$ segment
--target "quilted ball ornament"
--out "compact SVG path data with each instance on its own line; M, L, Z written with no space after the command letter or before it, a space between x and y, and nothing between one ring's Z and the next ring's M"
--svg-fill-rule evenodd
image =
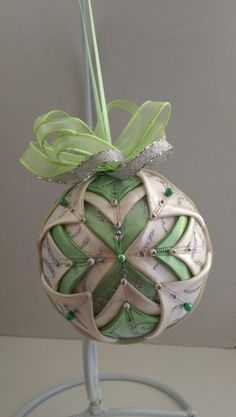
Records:
M169 120L171 109L170 103L149 100L138 106L131 101L120 99L106 103L104 87L92 9L90 1L88 1L88 21L81 7L85 57L90 76L97 118L93 126L89 111L87 117L89 124L60 110L53 110L36 118L34 126L35 140L31 141L20 159L25 168L42 180L73 185L59 200L51 210L40 234L38 243L42 284L51 301L65 319L72 323L84 337L106 342L130 343L152 339L177 323L190 314L200 299L211 264L211 244L205 224L191 200L166 179L156 172L147 169L166 159L173 152L173 147L166 139L165 129ZM129 119L117 139L111 134L109 112L115 108L129 113Z
M211 264L211 245L207 229L203 219L190 199L166 179L154 171L142 170L136 175L123 181L106 174L98 174L86 181L77 183L62 196L51 211L44 225L39 238L39 248L42 284L52 302L61 314L77 328L82 335L98 341L123 343L150 340L176 324L190 314L200 300Z

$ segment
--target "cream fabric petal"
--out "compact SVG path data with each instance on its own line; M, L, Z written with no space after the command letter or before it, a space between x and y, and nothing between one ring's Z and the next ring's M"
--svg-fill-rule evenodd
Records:
M150 249L162 240L175 223L175 217L168 217L166 218L156 219L150 220L147 224L145 228L135 241L130 245L126 252L126 256L128 260L132 265L149 278L156 283L164 281L175 281L176 277L174 273L152 257L149 254ZM140 256L142 252L144 256Z
M64 317L67 311L74 311L75 317L71 322L80 330L84 333L96 340L112 342L116 342L116 339L111 340L101 334L97 328L93 315L93 310L92 297L91 293L87 292L81 293L75 293L67 295L55 291L48 285L43 276L41 277L43 286L47 293L49 297L55 306Z
M70 205L73 210L76 217L80 219L85 217L84 204L85 195L87 188L92 181L93 181L94 177L93 177L88 180L84 182L82 182L76 185L69 196L70 198Z
M54 226L56 225L67 224L73 224L78 223L82 219L78 219L75 215L75 214L71 212L68 208L65 208L59 205L58 204L49 216L46 222L43 227L43 228L39 236L39 244L43 238L48 231Z
M160 217L177 216L181 216L183 215L196 218L201 225L204 226L205 224L203 220L203 219L198 212L194 212L191 203L183 196L179 194L175 193L164 203L164 204L157 207L153 214L153 216Z
M149 220L143 231L141 233L136 239L129 247L126 252L126 255L131 257L134 256L140 256L141 252L145 253L146 255L149 254L150 249L163 239L173 226L176 220L176 217L168 217L166 218L162 218Z
M184 261L187 266L189 267L193 274L193 275L197 275L201 270L205 262L206 254L206 242L204 234L202 229L195 219L191 218L188 226L186 231L178 243L173 249L175 252L175 256L180 259Z
M169 327L177 323L185 317L190 314L190 312L186 312L182 305L185 303L189 303L193 304L193 310L195 309L201 297L204 288L211 264L211 254L208 254L205 267L204 268L199 275L193 278L186 281L182 281L166 283L162 285L162 288L158 292L161 304L161 319L159 324L156 330L151 334L145 337L145 339L151 339L156 337Z
M127 215L135 203L137 203L145 194L145 190L143 186L141 186L130 192L122 199L118 205L114 207L111 203L102 197L92 192L86 192L85 197L85 201L89 203L95 207L115 225L120 222L123 223Z
M47 233L42 242L41 249L41 266L45 276L45 278L51 287L56 290L58 287L59 282L64 274L68 271L73 264L72 261L65 257L62 252L58 249L53 240L50 234L51 233Z
M64 224L74 224L83 221L85 216L84 211L84 195L88 186L93 179L93 178L83 183L80 183L69 189L64 195L65 198L68 198L69 203L70 201L69 207L64 207L56 203L52 208L48 216L41 232L39 236L39 243L47 231L54 226Z
M165 189L168 185L169 184L167 180L161 179L151 171L142 170L136 175L141 178L142 181L145 188L147 197L150 214L150 218L151 218L156 209L160 206L162 200L166 202L167 198L164 193L165 193Z
M118 222L119 222L123 223L126 217L131 209L139 200L145 196L145 189L143 186L139 186L134 190L131 191L127 194L122 199L117 207L118 211Z
M185 194L180 191L164 177L157 173L152 171L146 170L142 170L138 175L142 180L146 191L150 213L150 216L163 217L186 215L193 216L200 220L198 221L204 225L204 222L202 218L199 214L194 204ZM171 197L165 197L165 189L170 186L173 189L174 193Z

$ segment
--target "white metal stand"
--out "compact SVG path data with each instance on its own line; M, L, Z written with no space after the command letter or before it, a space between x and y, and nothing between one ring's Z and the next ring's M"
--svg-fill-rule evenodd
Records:
M174 390L168 386L163 384L157 380L133 374L98 374L98 367L96 342L86 339L84 340L83 347L84 378L77 379L54 387L44 392L25 405L14 417L24 417L30 414L31 411L42 403L50 398L71 388L85 384L89 402L88 408L84 411L71 417L83 417L102 416L106 417L115 416L144 416L167 417L198 417L186 400ZM106 408L102 401L102 396L99 384L99 381L127 381L142 384L157 389L173 399L182 409L182 411L167 411L154 409L138 408ZM86 91L86 117L88 125L92 127L93 118L92 115L92 106L91 83L89 71L88 59L85 47L84 30L86 29L82 24L83 30L83 36ZM83 12L85 26L87 21L86 0L80 0Z
M69 417L85 417L100 416L104 417L121 416L144 416L167 417L197 417L195 412L184 398L181 396L174 390L168 386L163 384L157 380L138 375L126 374L98 374L98 369L96 343L87 339L85 339L83 347L84 377L76 380L70 381L64 384L58 385L36 397L18 412L15 417L24 417L30 414L31 411L43 402L60 393L71 388L85 384L89 402L88 408L85 411ZM133 382L149 386L164 393L176 401L183 410L181 411L167 411L154 409L138 408L106 408L102 401L101 391L99 385L99 381L126 381Z

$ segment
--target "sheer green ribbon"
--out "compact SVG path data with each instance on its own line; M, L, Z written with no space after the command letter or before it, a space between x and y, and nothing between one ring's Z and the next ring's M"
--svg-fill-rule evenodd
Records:
M86 180L96 173L105 172L122 179L128 178L136 173L145 166L164 159L172 152L173 148L165 139L165 128L168 122L170 114L170 103L147 101L138 108L134 103L124 100L116 100L107 105L108 112L114 108L118 108L130 113L131 117L124 129L113 145L104 140L103 133L104 131L99 120L94 131L83 121L58 110L54 110L37 118L35 122L34 129L37 140L31 142L20 160L25 167L40 179L64 183L73 183Z
M144 166L163 160L172 152L173 148L165 139L165 128L168 122L170 114L170 103L149 101L144 103L139 107L135 104L126 100L116 100L106 104L102 73L99 56L92 8L91 1L83 2L79 0L83 30L86 54L88 61L97 117L97 125L93 131L86 123L59 110L54 110L37 118L35 122L34 129L36 140L31 142L20 160L25 167L40 179L64 183L73 183L84 181L97 173L107 173L121 179L129 178L141 170ZM121 109L132 116L113 146L112 142L108 115L111 110L116 108ZM86 3L88 8L89 20L85 17ZM94 56L95 67L93 64Z

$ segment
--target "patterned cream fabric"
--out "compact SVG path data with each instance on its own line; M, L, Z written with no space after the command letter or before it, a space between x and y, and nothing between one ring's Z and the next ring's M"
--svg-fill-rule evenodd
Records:
M52 302L59 312L77 328L81 334L95 340L124 343L152 339L184 318L194 309L201 297L212 261L212 249L207 229L203 220L191 200L172 184L156 172L145 170L128 180L119 180L103 174L74 186L65 194L50 212L39 238L39 247L42 284Z

